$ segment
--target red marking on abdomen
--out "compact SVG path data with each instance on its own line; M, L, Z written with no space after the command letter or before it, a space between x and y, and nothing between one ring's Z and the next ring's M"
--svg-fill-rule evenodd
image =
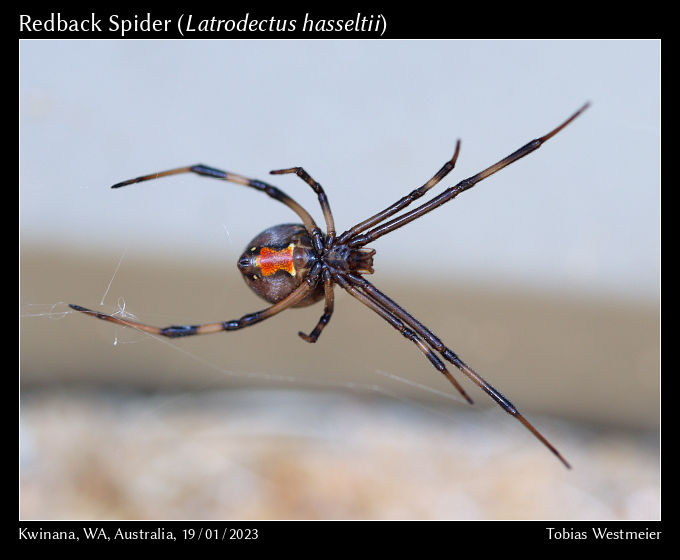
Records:
M283 270L292 276L295 276L295 270L293 262L293 254L294 244L291 243L288 247L282 250L278 250L267 247L261 247L259 255L256 260L256 265L260 267L261 272L264 277L271 275L279 270Z

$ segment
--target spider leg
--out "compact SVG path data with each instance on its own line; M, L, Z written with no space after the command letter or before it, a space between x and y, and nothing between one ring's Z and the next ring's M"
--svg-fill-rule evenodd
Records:
M509 400L457 356L452 350L445 346L439 338L409 313L363 277L348 273L347 278L353 285L358 287L387 312L391 314L396 318L401 320L418 334L428 344L442 355L444 359L452 363L485 392L500 406L508 413L516 418L560 460L568 468L572 468L569 464L556 449L517 409Z
M460 151L460 140L457 140L456 147L452 159L446 162L442 168L429 180L424 184L382 211L354 226L339 236L338 242L343 243L355 235L370 228L398 212L412 203L412 202L421 197L444 178L454 167Z
M461 193L471 188L481 181L536 150L545 142L551 138L569 124L590 106L588 102L575 113L565 121L550 132L539 138L533 140L501 160L473 176L466 179L447 189L440 194L418 207L376 227L364 234L358 235L348 241L349 246L354 247L363 246L390 232L402 227L451 200Z
M316 181L301 167L293 167L291 168L270 171L270 174L276 175L294 173L308 184L309 184L317 195L324 217L326 224L326 232L330 243L335 239L336 234L333 216L327 196L321 185Z
M473 404L472 400L462 387L447 369L443 363L437 356L429 345L411 329L406 327L405 323L388 311L373 299L353 285L339 274L336 278L337 283L354 297L363 303L379 315L389 323L405 337L415 343L419 350L424 354L434 367L448 379L465 399L471 404Z
M260 180L252 179L233 173L224 171L201 164L189 166L149 174L115 184L110 188L117 188L145 181L159 178L171 175L186 173L195 173L199 175L227 181L247 186L263 192L272 198L281 202L287 206L299 216L310 234L315 230L320 231L312 217L302 206L289 196L276 187Z
M308 279L309 281L303 283L287 297L275 304L263 310L247 314L238 319L220 322L195 325L174 325L162 328L148 325L88 309L79 305L69 304L71 308L97 318L157 335L173 338L213 333L217 332L238 330L261 322L294 305L306 297L313 290L315 279Z
M334 299L333 282L329 270L324 268L324 274L325 307L323 313L316 326L309 335L302 332L297 333L302 339L310 343L315 343L323 330L330 320L334 309Z

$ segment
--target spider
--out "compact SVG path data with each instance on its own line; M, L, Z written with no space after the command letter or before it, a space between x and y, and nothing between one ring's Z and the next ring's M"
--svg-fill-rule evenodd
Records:
M338 235L328 199L321 185L300 166L271 171L272 175L295 174L308 184L316 194L324 216L326 232L322 232L310 214L298 203L278 188L267 183L200 164L149 174L115 184L110 188L117 188L165 176L188 173L224 180L253 188L288 206L301 220L303 224L283 224L268 228L254 238L240 257L237 266L249 287L259 296L273 305L262 310L247 314L238 319L194 325L174 325L161 328L91 310L77 305L69 305L73 309L101 319L157 335L173 338L237 330L254 325L292 307L304 307L325 298L324 312L310 334L298 333L304 341L315 343L330 320L334 309L334 287L335 283L377 314L416 346L435 368L446 377L467 402L472 403L472 399L449 371L438 355L455 366L508 413L516 418L568 468L569 464L557 450L517 409L509 400L471 368L434 333L406 310L366 279L363 275L373 273L373 257L376 251L365 246L436 209L491 175L534 151L577 118L590 105L587 103L564 122L543 136L533 140L493 165L447 189L415 209L394 216L425 194L445 177L454 167L460 152L460 140L457 141L453 157L427 182L386 208Z

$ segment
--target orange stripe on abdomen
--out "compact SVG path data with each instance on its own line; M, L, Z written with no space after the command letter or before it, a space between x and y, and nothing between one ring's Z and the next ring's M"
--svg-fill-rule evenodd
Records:
M256 260L256 265L260 267L261 273L263 277L270 276L279 270L283 270L294 277L296 273L293 262L293 253L294 245L292 242L288 247L282 250L278 250L267 247L261 247L259 255Z

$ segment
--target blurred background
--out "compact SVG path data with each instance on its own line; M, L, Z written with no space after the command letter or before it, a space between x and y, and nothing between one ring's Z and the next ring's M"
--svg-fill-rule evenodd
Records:
M659 519L660 51L659 41L111 41L25 40L20 42L20 517L34 519ZM559 124L588 100L592 107L542 148L435 211L374 243L376 273L369 279L415 315L518 407L575 467L569 472L528 432L464 378L462 382L476 403L469 407L409 342L352 297L336 290L336 313L317 343L309 346L296 335L315 326L323 305L290 311L243 331L177 340L162 339L84 316L67 308L72 303L161 326L233 319L267 305L248 290L234 263L251 238L270 225L298 221L289 209L252 189L187 174L112 191L109 185L144 174L199 162L267 181L269 170L301 165L326 188L340 231L381 210L430 178L452 154L458 138L463 144L456 168L433 193L475 173ZM324 223L313 191L295 176L270 179Z

